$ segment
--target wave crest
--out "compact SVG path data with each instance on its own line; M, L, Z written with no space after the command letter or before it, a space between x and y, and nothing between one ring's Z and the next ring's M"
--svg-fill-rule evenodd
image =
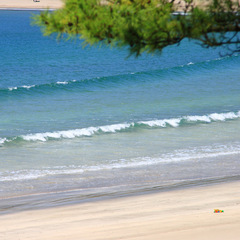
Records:
M109 125L97 127L93 127L78 129L62 131L50 132L42 133L30 134L21 136L22 139L28 141L46 141L49 139L54 139L69 138L69 139L77 137L86 136L91 136L93 135L101 132L106 133L112 133L126 129L133 125L133 123L127 124L129 123L122 123L124 124L119 124Z
M240 118L240 111L236 112L237 113L232 112L224 113L214 113L207 115L199 116L201 115L185 116L179 118L175 118L145 121L141 121L129 123L123 123L101 126L84 128L78 129L59 131L40 133L36 133L18 136L13 138L9 139L5 137L0 139L0 146L6 144L4 143L12 142L18 139L26 141L40 141L45 142L52 139L70 139L78 137L91 136L104 133L114 133L129 130L129 129L150 127L151 128L181 127L183 125L195 123L201 123L222 122L227 120L231 120Z

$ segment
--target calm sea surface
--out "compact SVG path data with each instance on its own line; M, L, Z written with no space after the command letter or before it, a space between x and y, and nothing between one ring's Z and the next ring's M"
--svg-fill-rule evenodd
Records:
M191 41L185 40L178 46L167 47L161 55L143 55L137 59L133 57L127 58L128 50L90 47L82 49L81 42L58 42L53 38L43 37L39 28L30 25L32 11L0 11L0 199L24 195L75 190L94 194L112 191L140 189L178 184L190 184L194 181L212 181L240 176L240 55L225 57L219 55L220 49L204 49Z

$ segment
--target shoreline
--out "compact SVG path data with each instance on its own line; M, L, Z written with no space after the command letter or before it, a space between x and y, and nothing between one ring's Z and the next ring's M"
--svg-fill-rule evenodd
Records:
M135 197L159 193L158 194L162 193L178 191L189 189L193 189L203 187L213 186L221 184L225 184L229 183L240 182L240 175L233 176L216 178L212 178L197 180L188 180L180 182L158 185L132 186L127 188L125 187L110 187L103 189L92 188L88 189L77 189L61 190L50 192L43 192L27 193L22 195L18 195L0 196L0 215L9 214L27 211L32 210L41 210L81 204L93 202L99 202L122 198Z
M49 11L54 11L58 9L56 8L0 8L0 11L44 11L48 10Z
M21 2L18 1L20 0L10 0L12 1L6 0L1 0L0 6L0 10L13 10L17 11L24 10L48 10L48 9L52 10L56 10L63 7L64 5L64 0L38 0L38 2L34 2L33 0L21 0ZM182 11L182 7L184 6L179 6L179 7L177 10L174 14L175 15L188 15ZM195 0L197 1L193 1L199 6L200 6L204 7L205 5L202 1L198 0Z
M20 0L22 1L14 0L10 0L12 1L6 0L1 0L0 6L0 10L14 10L18 11L23 10L37 10L58 9L64 6L64 2L60 0L40 0L39 2L35 2L32 0Z
M240 233L239 224L240 226L240 180L235 182L225 183L181 189L165 192L161 192L118 198L104 200L44 209L26 211L3 215L0 216L0 223L1 225L0 236L2 240L21 239L43 239L47 240L62 239L67 239L71 240L76 239L127 239L125 240L142 239L183 239L187 240L194 239L220 239L237 240ZM213 213L215 209L219 209L224 210L224 213Z

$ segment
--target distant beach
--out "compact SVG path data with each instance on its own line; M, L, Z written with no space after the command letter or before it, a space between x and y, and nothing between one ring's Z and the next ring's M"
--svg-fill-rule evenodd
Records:
M0 3L0 9L12 9L16 10L27 9L32 9L30 10L37 9L57 9L61 8L64 4L64 0L35 0L37 1L31 0L20 0L22 1L16 0L1 0ZM203 6L207 3L205 1L201 0L195 0L194 2L199 6ZM179 11L180 10L183 8L182 4L178 6Z
M63 1L59 0L40 0L36 1L30 0L20 0L22 1L16 0L1 0L0 3L0 9L10 9L14 10L29 9L33 10L34 9L57 9L62 7L63 5Z

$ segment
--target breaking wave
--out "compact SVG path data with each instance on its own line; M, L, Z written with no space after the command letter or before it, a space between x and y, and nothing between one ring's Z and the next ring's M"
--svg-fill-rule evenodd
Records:
M185 116L178 118L163 119L159 120L141 121L136 122L115 124L102 126L92 127L83 128L70 130L39 133L35 133L24 135L18 136L11 138L3 137L5 138L0 138L0 146L8 143L21 140L22 141L38 141L45 142L49 140L66 139L72 139L78 137L82 137L86 136L89 137L94 135L98 135L108 133L113 133L125 131L133 130L137 128L153 128L182 127L180 126L202 123L222 122L228 120L232 120L240 118L240 111L237 112L219 113L214 113L206 115L201 116L199 115Z

